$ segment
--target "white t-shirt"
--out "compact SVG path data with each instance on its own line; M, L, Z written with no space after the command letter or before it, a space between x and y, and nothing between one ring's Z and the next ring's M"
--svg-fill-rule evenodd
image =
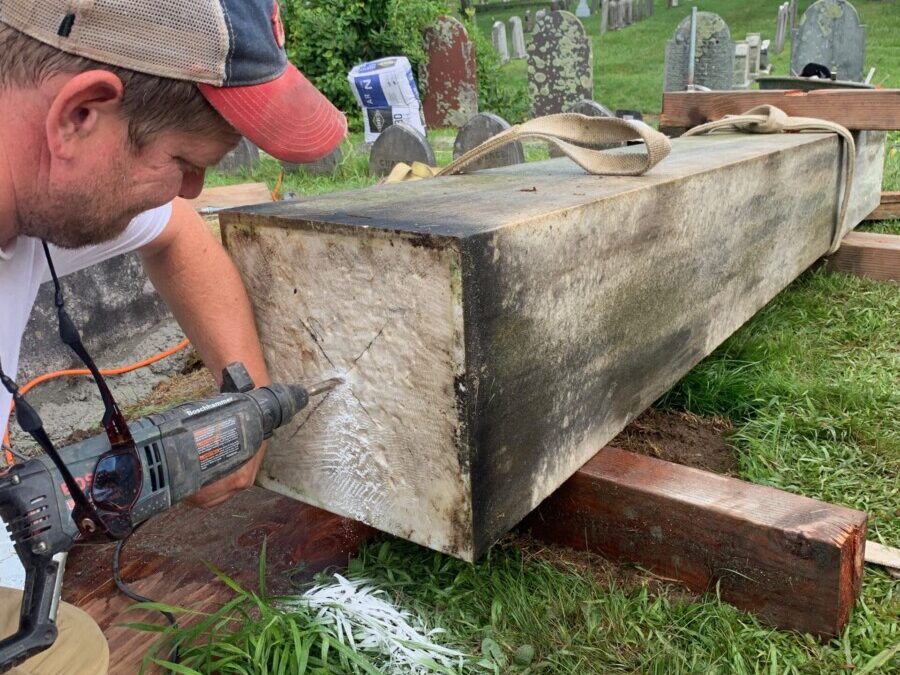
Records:
M5 373L15 379L19 357L21 340L40 286L51 278L40 240L28 237L18 237L8 249L0 249L0 362ZM107 243L71 250L61 249L51 245L50 250L58 275L63 276L116 256L135 250L151 242L163 231L171 216L171 203L138 215L119 237ZM0 437L5 433L11 397L4 387L0 386ZM59 339L55 332L51 339Z

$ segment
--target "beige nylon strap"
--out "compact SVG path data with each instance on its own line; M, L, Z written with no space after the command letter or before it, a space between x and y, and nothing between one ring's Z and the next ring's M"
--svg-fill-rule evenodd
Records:
M469 165L483 156L511 142L526 139L540 139L552 143L587 172L597 175L639 175L645 173L668 155L671 149L670 141L666 136L643 124L633 124L620 118L592 117L576 113L563 113L537 118L512 127L496 135L461 156L439 171L437 175L444 176L460 173ZM612 153L584 147L575 144L594 145L642 140L646 147L646 153Z
M830 121L814 118L788 116L783 110L770 105L762 105L753 108L742 115L730 116L695 127L686 132L684 136L702 135L719 131L735 131L752 133L829 132L838 134L844 141L843 148L845 158L844 185L841 207L833 230L829 254L836 252L840 246L841 238L845 223L854 173L856 150L853 136L845 127Z

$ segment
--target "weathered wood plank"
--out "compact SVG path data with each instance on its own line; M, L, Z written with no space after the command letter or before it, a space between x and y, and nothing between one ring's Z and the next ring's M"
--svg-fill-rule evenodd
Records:
M739 115L758 105L769 104L778 107L789 115L820 118L836 122L852 130L875 130L888 131L900 129L900 89L888 89L865 90L848 89L840 90L823 89L805 92L796 90L720 91L706 92L664 92L660 128L689 128L730 115Z
M122 577L135 591L160 602L206 611L233 597L226 587L215 579L207 566L208 562L250 589L257 586L258 557L264 538L267 542L268 589L275 594L291 590L293 581L303 580L329 567L343 567L365 539L374 535L376 531L358 523L255 487L210 510L179 506L149 521L133 537L124 550ZM117 591L112 580L111 561L114 546L110 545L76 547L68 559L63 590L64 599L88 612L99 624L111 646L110 675L133 675L156 635L121 627L124 622L163 622L159 613L128 612L133 602Z
M339 373L348 382L272 441L259 479L262 485L468 560L476 557L562 483L630 421L828 249L835 218L840 181L835 135L781 134L675 139L672 155L646 175L637 177L591 177L564 159L251 208L222 214L226 243L248 286L271 373L280 379L306 381ZM870 213L880 193L880 146L863 146L851 213Z
M265 183L247 183L242 184L205 188L197 198L188 201L194 208L202 212L211 209L222 209L268 202L272 201L271 193Z
M841 634L861 587L867 520L866 513L613 448L604 448L524 521L521 527L548 542L599 553L614 560L635 563L663 577L680 581L695 591L719 591L724 600L755 613L777 627L831 637Z
M866 220L875 221L900 219L900 192L883 192L878 206L866 218Z
M828 271L852 274L862 277L885 281L900 281L900 235L895 235L853 231L845 236L839 250L827 259L827 267Z

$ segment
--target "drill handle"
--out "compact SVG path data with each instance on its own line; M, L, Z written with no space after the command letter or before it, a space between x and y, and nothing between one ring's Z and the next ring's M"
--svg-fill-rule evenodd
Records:
M25 563L26 577L18 630L12 635L0 641L0 673L5 672L50 647L58 637L58 629L55 622L61 588L63 565L54 558L39 556L28 556L29 560Z

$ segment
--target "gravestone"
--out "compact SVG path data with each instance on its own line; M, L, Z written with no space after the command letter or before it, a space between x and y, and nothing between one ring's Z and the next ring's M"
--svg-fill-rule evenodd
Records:
M529 33L533 32L534 28L534 22L535 20L532 14L530 9L526 10L525 17L524 30Z
M773 53L778 54L782 53L788 26L789 4L786 2L779 7L776 23L775 39Z
M241 174L244 170L251 171L260 163L260 153L258 147L247 139L242 137L240 141L236 147L225 155L221 161L216 165L215 170L226 175L236 175Z
M494 47L500 57L501 63L505 63L509 60L509 56L505 26L503 22L499 21L495 21L492 27L492 38Z
M735 51L734 68L733 88L741 90L748 89L750 85L749 74L749 46L746 41L738 41L734 47Z
M609 0L602 0L601 5L599 10L600 16L600 33L603 34L608 31L609 21Z
M513 16L509 20L511 27L511 31L512 49L511 58L519 60L527 58L527 51L525 46L524 31L521 18L517 16Z
M697 13L696 49L694 61L694 83L714 90L732 89L734 76L734 47L727 24L715 13L701 11ZM672 39L667 42L665 60L664 91L683 91L687 88L691 25L691 17L687 16L679 24Z
M646 0L646 10L645 15L652 18L654 9L654 0Z
M623 11L620 9L623 18L622 25L625 26L631 25L633 22L633 0L624 0L619 6L625 10Z
M761 73L769 74L770 70L769 55L771 41L767 39L761 41L759 54L760 58L760 63L759 68Z
M301 170L311 175L320 176L332 176L342 160L342 152L339 146L331 153L325 157L313 162L305 163L294 163L281 161L281 165L286 172L291 172Z
M538 21L528 59L529 92L534 116L540 116L562 112L581 100L593 98L593 64L591 43L580 20L568 11L558 11L547 14Z
M751 80L755 80L760 74L760 57L761 35L758 33L748 33L745 39L749 47L749 72Z
M510 127L509 123L502 118L492 113L479 113L471 118L459 131L454 143L453 158L456 159L468 151L476 147L485 141ZM479 170L524 163L524 149L521 142L515 141L499 148L484 156L468 167L467 171Z
M632 18L635 23L642 21L643 17L644 5L642 0L632 0Z
M575 15L580 18L585 18L591 16L591 11L588 5L586 0L579 0L578 6L575 11Z
M424 135L410 125L400 122L387 127L373 144L370 154L370 173L374 175L387 175L397 163L403 162L409 164L416 161L435 166L436 162L434 152Z
M609 0L609 30L615 31L620 29L620 0Z
M444 16L437 19L436 23L425 30L423 46L427 56L427 64L420 70L420 83L425 91L423 110L427 126L432 128L461 127L478 109L476 61L474 46L469 38L465 27L456 18Z
M798 26L792 33L791 68L794 74L800 74L807 63L815 63L827 66L840 80L863 81L865 46L865 26L861 25L857 11L850 2L843 0L818 0L809 7L803 15Z
M798 11L797 6L798 8L797 0L789 0L789 18L791 35L797 27L798 21L797 17Z

